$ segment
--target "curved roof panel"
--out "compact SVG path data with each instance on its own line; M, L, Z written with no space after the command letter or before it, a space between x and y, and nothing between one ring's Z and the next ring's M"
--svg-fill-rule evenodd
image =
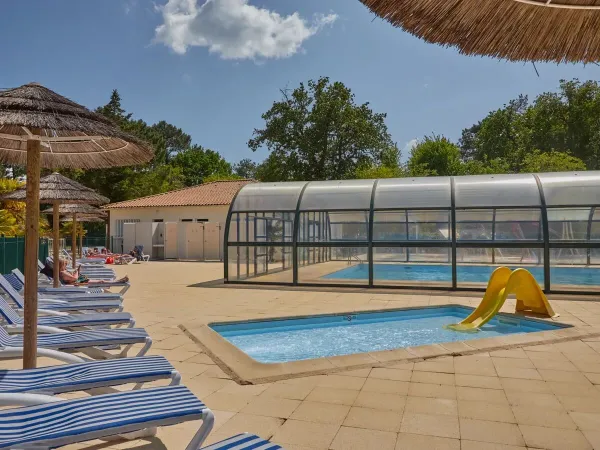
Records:
M379 180L376 188L374 209L389 209L393 208L402 209L437 208L451 208L451 186L450 177L416 177L412 178L383 179Z
M455 204L456 208L507 207L541 206L539 189L534 176L530 174L510 174L508 175L486 175L460 176L454 177L455 189Z
M600 171L584 171L582 172L569 172L543 173L538 175L543 188L546 204L548 206L600 205Z
M239 192L235 200L233 207L232 212L243 211L296 211L298 199L306 182L276 182L274 183L254 183L245 185Z
M309 183L303 195L300 206L300 211L315 210L369 210L374 180L344 180L342 181L317 181Z

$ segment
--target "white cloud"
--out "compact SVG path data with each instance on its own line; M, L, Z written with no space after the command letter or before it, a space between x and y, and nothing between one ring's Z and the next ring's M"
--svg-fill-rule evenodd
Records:
M137 7L137 0L126 0L123 4L124 11L127 16L133 10Z
M401 154L403 158L408 158L410 155L411 151L418 143L418 139L414 138L408 141L407 141L405 145L402 150Z
M333 24L338 18L337 14L318 15L310 22L304 19L296 12L290 15L283 16L276 12L248 4L248 0L207 0L200 6L197 0L168 0L166 4L158 8L163 17L163 23L156 28L155 41L160 42L169 47L178 54L185 54L190 46L207 47L211 53L215 53L224 59L261 59L290 57L301 50L302 43L315 34L325 26Z

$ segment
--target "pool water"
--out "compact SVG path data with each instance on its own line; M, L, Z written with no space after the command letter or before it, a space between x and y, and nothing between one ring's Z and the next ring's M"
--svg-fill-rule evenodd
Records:
M562 328L564 325L550 323L513 316L499 315L475 333L462 333L444 329L445 325L459 322L470 314L474 309L460 306L445 306L443 307L422 308L343 315L313 316L293 319L271 320L222 324L210 324L211 328L251 357L262 363L275 363L368 352L447 342L452 342L501 336L518 333L525 333Z
M374 280L423 281L446 282L450 283L452 279L451 265L403 264L374 264ZM552 284L569 285L584 285L589 286L600 285L600 269L585 267L552 267L550 273ZM487 283L496 266L472 265L457 265L457 278L459 282L476 282ZM368 280L368 264L358 264L323 276L324 279L361 279ZM530 267L524 266L536 279L542 286L544 281L543 267ZM513 270L519 267L509 267Z

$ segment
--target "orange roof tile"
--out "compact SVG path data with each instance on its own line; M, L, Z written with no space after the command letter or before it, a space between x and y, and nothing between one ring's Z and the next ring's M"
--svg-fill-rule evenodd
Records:
M198 206L223 205L229 205L238 191L245 185L254 182L251 180L226 180L222 181L217 181L145 197L105 205L102 209L134 208L145 207Z

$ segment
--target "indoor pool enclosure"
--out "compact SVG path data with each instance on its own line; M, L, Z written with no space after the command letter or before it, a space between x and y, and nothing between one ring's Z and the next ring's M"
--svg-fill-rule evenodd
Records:
M251 183L242 187L231 204L225 230L225 282L230 283L250 283L297 285L424 288L429 289L484 289L494 268L499 266L522 267L529 270L546 292L600 293L600 171L551 173L299 182Z

